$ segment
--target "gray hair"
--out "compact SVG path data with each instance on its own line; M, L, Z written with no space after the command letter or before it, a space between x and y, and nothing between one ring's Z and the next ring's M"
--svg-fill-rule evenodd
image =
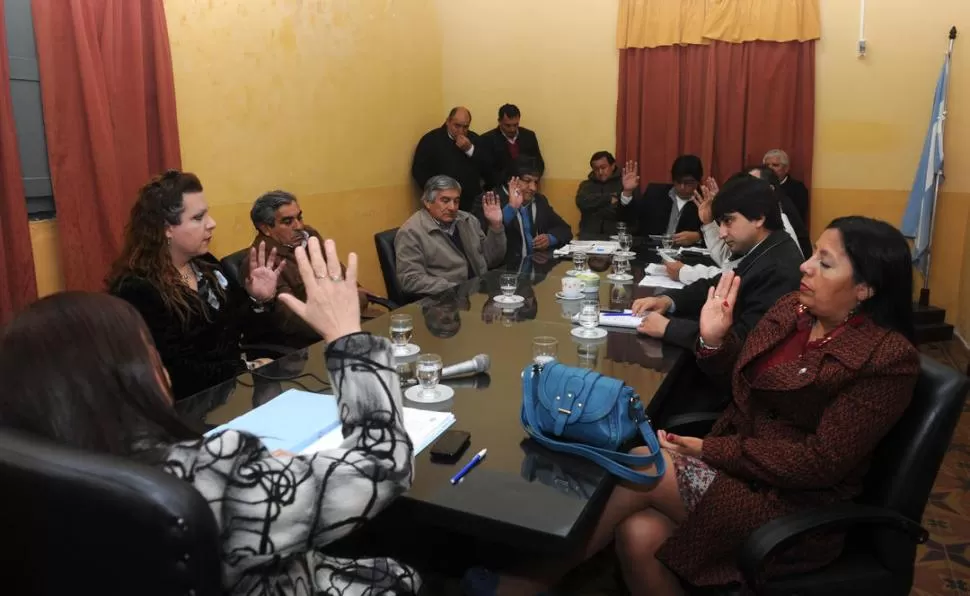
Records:
M259 225L263 224L273 227L276 222L275 214L279 208L285 205L291 204L297 201L296 197L291 193L281 190L275 190L266 193L261 196L255 201L251 210L250 215L253 225L259 230Z
M774 149L767 151L763 158L763 163L767 162L767 160L771 158L776 157L780 158L782 164L786 166L790 164L789 157L785 151L780 149Z
M430 204L434 202L441 191L448 190L456 190L461 192L461 186L458 181L451 177L446 175L437 175L432 177L426 182L421 199L424 204Z

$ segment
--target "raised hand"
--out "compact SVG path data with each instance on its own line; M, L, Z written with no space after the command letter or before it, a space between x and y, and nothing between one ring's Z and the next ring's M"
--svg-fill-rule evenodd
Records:
M627 161L622 171L622 187L624 192L627 193L634 191L639 186L638 163L632 160Z
M267 258L265 248L265 242L260 242L259 246L251 248L249 258L249 274L245 282L245 289L250 296L260 302L267 302L275 297L279 273L283 270L286 264L286 260L280 260L277 265L276 252L274 247Z
M494 192L489 191L483 197L483 210L485 218L489 222L489 226L492 230L497 231L501 230L503 225L503 215L500 200Z
M333 240L325 240L326 259L322 253L319 240L315 237L311 237L306 248L297 246L295 255L300 274L306 288L307 298L306 303L289 294L281 294L279 298L282 303L305 321L323 337L325 341L330 342L360 330L360 306L357 293L357 257L354 252L349 255L346 270L346 276L342 275L341 266Z
M699 329L700 335L705 345L712 347L720 346L733 324L733 310L737 300L741 279L731 270L722 275L716 287L709 288L707 300L700 311Z
M524 201L521 182L518 177L512 177L509 181L508 185L509 197L509 205L514 209L519 209L522 205Z

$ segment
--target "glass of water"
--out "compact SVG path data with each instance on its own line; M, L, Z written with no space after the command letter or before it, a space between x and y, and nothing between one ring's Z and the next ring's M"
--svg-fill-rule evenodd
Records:
M442 360L440 356L435 354L423 354L418 359L416 363L415 374L421 386L421 397L428 399L433 399L437 393L437 386L439 382L442 368Z
M502 292L502 296L507 299L511 298L514 295L517 288L518 280L517 274L513 273L509 273L507 274L502 274L500 278L500 288Z
M392 314L390 318L390 334L394 350L399 352L405 350L406 346L410 344L413 336L413 319L411 315L405 314Z
M585 337L589 337L597 335L594 331L599 326L600 310L599 300L585 300L582 304L578 319L578 321L582 329L581 335Z
M662 247L666 250L670 250L673 245L673 236L668 234L664 234L661 238Z
M625 253L630 252L633 242L632 236L625 232L621 232L618 236L619 247L621 251Z
M577 251L573 253L573 264L575 272L582 272L588 270L588 257L586 253L581 251Z
M623 279L629 274L630 266L628 258L624 255L614 255L612 263L613 268L612 272L614 276Z
M558 341L555 337L547 336L534 337L533 344L533 354L534 362L541 366L555 359L557 355L558 345Z

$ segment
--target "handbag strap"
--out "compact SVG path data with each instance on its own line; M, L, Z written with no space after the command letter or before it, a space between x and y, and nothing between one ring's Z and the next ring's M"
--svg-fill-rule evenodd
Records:
M641 484L654 484L665 474L665 462L656 436L647 419L638 424L638 430L651 453L647 455L636 455L548 438L537 430L539 426L535 410L538 399L538 386L534 372L530 375L523 375L523 395L531 395L532 399L523 399L523 410L527 423L525 429L532 438L545 447L557 451L581 456L598 464L612 474L630 482ZM655 464L656 473L640 472L626 466L644 467Z

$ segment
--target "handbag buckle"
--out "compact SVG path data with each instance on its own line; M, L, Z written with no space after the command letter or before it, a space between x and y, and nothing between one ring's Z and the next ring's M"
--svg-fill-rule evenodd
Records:
M639 395L635 393L632 394L628 403L628 413L631 419L638 423L649 422L649 418L645 414Z

